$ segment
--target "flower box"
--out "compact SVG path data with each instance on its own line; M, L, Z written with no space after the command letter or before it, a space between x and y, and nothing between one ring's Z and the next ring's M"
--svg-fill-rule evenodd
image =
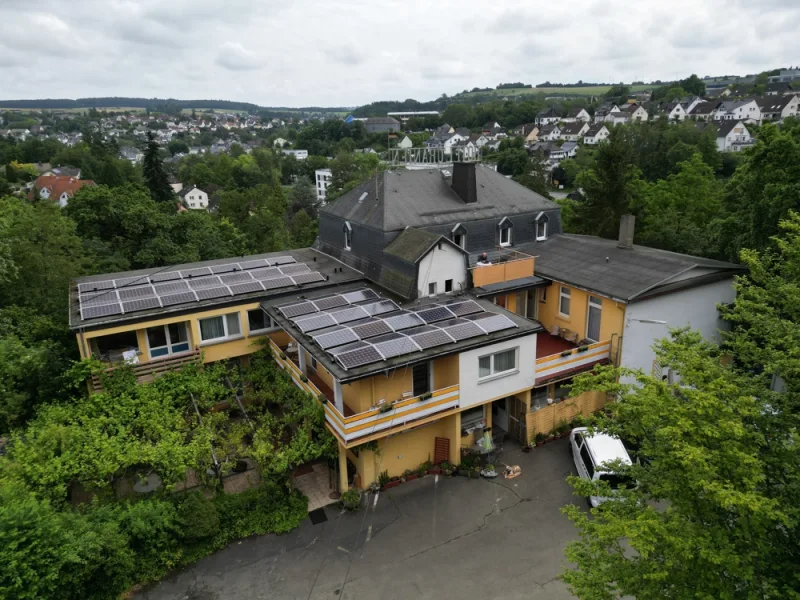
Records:
M381 487L381 491L385 491L401 484L402 483L399 479L395 481L390 481L385 484Z

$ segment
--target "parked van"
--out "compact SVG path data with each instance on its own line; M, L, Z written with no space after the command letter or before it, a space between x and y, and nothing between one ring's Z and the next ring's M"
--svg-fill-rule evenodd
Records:
M571 434L570 441L572 454L579 476L594 481L601 480L608 481L614 491L621 485L631 485L630 480L626 477L612 472L603 466L618 460L627 465L633 464L620 438L597 432L591 436L586 428L574 428ZM596 507L610 498L592 496L588 499L591 507Z

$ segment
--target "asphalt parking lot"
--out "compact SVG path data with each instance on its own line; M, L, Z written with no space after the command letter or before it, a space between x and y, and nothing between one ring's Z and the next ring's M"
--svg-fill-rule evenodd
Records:
M584 507L584 501L574 496L564 478L575 471L565 438L538 448L527 454L515 449L504 452L499 461L522 466L523 475L514 479L477 480L431 476L367 497L368 508L356 513L341 513L335 504L326 509L328 521L314 526L308 519L295 530L283 536L267 535L238 542L134 596L140 600L327 599L487 598L560 600L573 597L558 579L565 565L562 549L577 532L559 509L570 502Z

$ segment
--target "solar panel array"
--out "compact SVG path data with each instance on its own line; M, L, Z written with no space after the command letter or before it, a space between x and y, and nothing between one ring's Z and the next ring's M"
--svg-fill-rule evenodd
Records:
M82 320L197 302L203 300L228 297L324 281L325 277L318 272L312 270L304 263L297 263L291 255L265 259L254 259L238 262L157 273L135 277L127 277L78 284L80 314Z
M286 304L276 307L280 312L345 369L349 369L510 328L516 327L515 323L505 315L485 311L478 303L471 299L459 298L404 310L393 301L381 298L372 290L366 289Z

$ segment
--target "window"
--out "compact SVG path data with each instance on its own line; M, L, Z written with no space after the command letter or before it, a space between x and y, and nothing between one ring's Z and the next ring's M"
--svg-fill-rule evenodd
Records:
M500 246L511 246L512 237L511 233L512 225L511 221L505 216L500 222L499 226L500 228Z
M186 322L180 322L167 325L148 328L146 329L149 350L151 358L163 357L189 351L190 347Z
M431 391L430 386L430 362L425 362L413 366L412 373L412 378L413 396L416 397Z
M547 288L540 288L539 291L539 299L541 303L546 303L547 301Z
M345 250L351 250L352 236L352 229L350 223L346 222L344 227L345 241Z
M451 279L447 279L449 280L445 280L445 293L451 293L453 290L453 280Z
M437 286L436 282L433 282L428 284L428 295L431 296L435 296L437 292Z
M202 342L214 341L237 337L241 334L238 312L199 320L199 323Z
M248 328L250 334L276 329L277 327L273 320L264 311L259 308L259 309L248 310Z
M461 412L461 427L466 430L483 425L484 415L484 406L479 406L471 409Z
M594 474L594 465L585 442L580 449L580 455L583 462L587 471L589 479L592 479Z
M536 222L536 241L543 241L547 239L547 230L548 218L546 215L540 214Z
M490 355L487 355L479 358L479 379L498 376L516 371L517 369L517 347Z
M313 357L310 357L310 368L314 371L316 372L318 368L318 364L317 360Z
M560 291L559 314L563 316L570 317L570 304L571 294L570 289L564 286L560 286Z

